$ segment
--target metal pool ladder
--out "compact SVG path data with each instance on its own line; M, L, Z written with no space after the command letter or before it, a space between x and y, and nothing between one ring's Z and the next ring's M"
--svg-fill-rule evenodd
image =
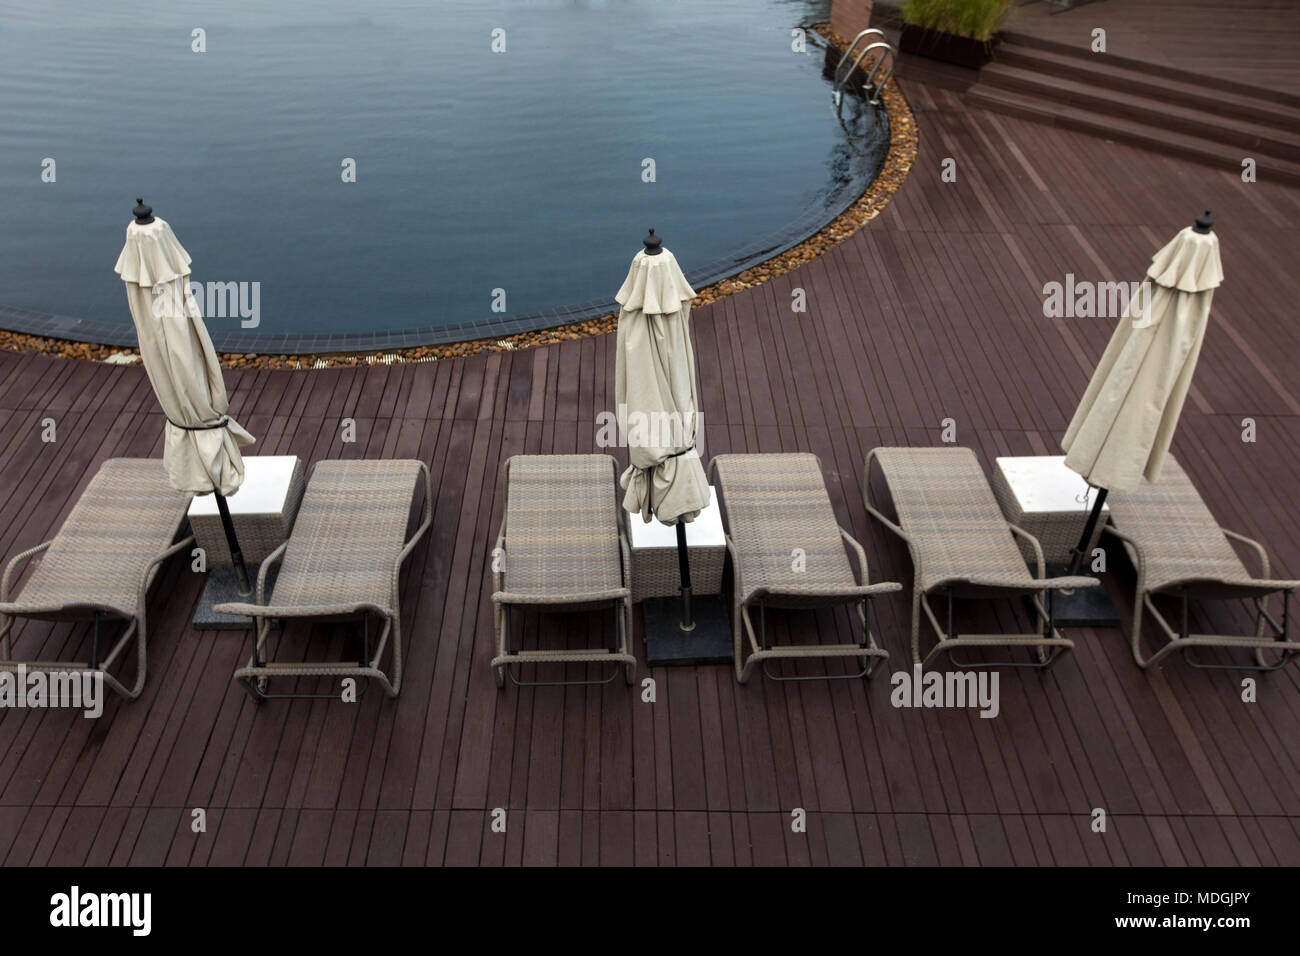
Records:
M855 37L837 65L833 75L834 80L833 93L837 106L840 101L843 85L858 67L866 56L873 51L879 51L873 64L864 87L872 105L878 105L880 92L891 77L895 67L897 52L887 39L883 31L876 28L869 28L862 31ZM844 65L862 40L868 38L879 38L864 45L847 71L842 71ZM881 77L877 83L877 76Z

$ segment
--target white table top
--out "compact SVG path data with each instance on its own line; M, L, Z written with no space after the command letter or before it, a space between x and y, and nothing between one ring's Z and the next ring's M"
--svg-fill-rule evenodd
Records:
M686 523L687 547L725 547L725 537L715 489L710 486L710 503L693 522ZM631 547L635 549L658 548L676 548L677 543L675 526L667 526L655 520L644 522L639 515L626 515Z
M1005 478L1008 486L1017 499L1022 514L1071 513L1086 511L1095 500L1096 490L1090 488L1083 478L1064 464L1066 456L1030 456L1026 457L998 457L995 463ZM1108 506L1103 506L1103 511L1109 511Z
M226 497L231 515L275 515L283 512L294 468L298 460L296 456L250 456L244 458L245 475L244 484L232 495ZM188 511L189 516L216 516L218 512L214 494L208 494L192 498Z

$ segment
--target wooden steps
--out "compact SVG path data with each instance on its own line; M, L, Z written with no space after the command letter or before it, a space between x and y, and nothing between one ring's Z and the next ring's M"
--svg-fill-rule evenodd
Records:
M1255 160L1256 178L1300 184L1300 97L1106 54L1095 54L1054 41L1011 33L998 48L996 60L980 71L979 80L965 93L968 104L1046 123L1208 164L1239 175L1247 158Z

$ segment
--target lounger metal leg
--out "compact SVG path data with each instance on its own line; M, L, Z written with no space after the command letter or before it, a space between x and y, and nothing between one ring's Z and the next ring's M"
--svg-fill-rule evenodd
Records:
M1192 656L1192 648L1182 648L1181 653L1183 659L1188 665L1198 669L1260 671L1273 671L1281 669L1293 658L1297 656L1297 652L1290 650L1282 650L1280 659L1274 664L1264 664L1264 648L1255 648L1255 665L1217 664L1199 664ZM1264 604L1264 598L1258 599L1259 630L1262 638L1262 625L1266 622L1273 632L1273 637L1276 642L1283 643L1289 642L1289 604L1292 590L1283 590L1283 604L1282 619L1280 624L1269 614ZM1188 635L1185 606L1182 630L1182 638Z
M1009 667L1048 670L1064 649L1055 645L1045 649L1042 645L1033 647L1037 660L1032 662L1012 661L995 661L965 662L958 659L952 647L947 648L945 652L950 664L962 670L970 670ZM1045 621L1044 639L1052 639L1055 634L1054 618L1050 609L1051 594L1049 590L1047 597L1049 602L1047 611L1037 601L1033 601L1034 612L1041 621ZM947 600L947 624L946 641L959 641L954 624L954 597L953 588L945 588Z
M252 658L254 667L261 667L264 663L261 657L260 646L266 629L262 626L260 620L255 627L251 630L253 646Z
M965 662L958 659L952 649L948 649L946 653L951 664L959 669L966 670L972 670L992 668L1011 667L1046 670L1052 665L1063 649L1054 646L1046 649L1039 647L1035 648L1039 655L1039 659L1033 662L1013 661Z
M340 693L270 693L264 689L269 685L270 675L257 675L244 678L244 683L255 700L259 702L270 700L329 700L336 701L340 699ZM363 654L359 666L363 668L371 668L368 625L370 612L366 611L362 617L362 638ZM271 626L267 623L254 628L253 668L261 668L269 662L261 659L259 645L261 639ZM355 702L360 702L369 687L371 678L361 674ZM343 672L342 677L354 676ZM294 675L280 675L285 677ZM381 648L383 639L381 635Z
M101 616L99 612L95 612L93 616L92 627L92 641L91 670L99 670L99 643L100 621Z
M591 686L610 684L618 677L620 671L627 665L618 661L609 677L601 679L568 681L527 681L519 679L515 673L515 662L504 664L504 672L514 685L522 687ZM613 601L615 617L615 644L608 650L612 654L619 653L622 645L623 623L621 599ZM510 605L504 605L505 614L504 621L506 640L506 654L512 656L515 652L512 646L511 624L508 610ZM562 662L536 662L540 663L564 663Z
M1184 660L1189 666L1199 669L1234 671L1273 671L1278 670L1285 666L1295 654L1294 652L1284 651L1281 658L1277 663L1272 665L1262 664L1201 664L1192 658L1192 648L1182 648L1181 653Z
M871 657L867 657L865 666L856 674L838 674L780 676L773 674L769 668L769 658L765 658L761 663L762 672L767 679L780 682L859 679L869 676L875 660ZM768 649L765 626L765 608L761 598L758 603L760 624L760 645L764 651ZM859 642L859 646L865 649L869 647L869 632L864 625L863 640ZM869 601L865 601L866 605L869 609Z
M618 653L618 649L622 644L623 635L622 630L623 619L620 610L621 601L617 600L613 601L615 617L615 625L614 637L608 651L612 654Z

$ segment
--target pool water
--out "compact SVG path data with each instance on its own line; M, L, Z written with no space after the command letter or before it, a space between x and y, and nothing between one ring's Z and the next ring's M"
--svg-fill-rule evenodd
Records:
M20 326L25 309L84 321L52 320L68 337L131 340L131 322L120 280L112 272L137 195L168 221L193 258L194 281L239 284L246 308L207 317L217 345L244 349L418 344L553 325L607 309L647 228L653 225L698 287L796 243L844 209L879 171L888 142L886 116L857 99L834 111L824 44L809 30L807 53L792 52L792 29L827 18L827 0L555 0L271 3L235 0L181 4L162 0L11 0L0 9L0 302L0 325ZM207 52L194 52L194 30L202 29ZM54 182L42 181L45 159L54 159ZM355 162L355 182L342 181L347 160Z

